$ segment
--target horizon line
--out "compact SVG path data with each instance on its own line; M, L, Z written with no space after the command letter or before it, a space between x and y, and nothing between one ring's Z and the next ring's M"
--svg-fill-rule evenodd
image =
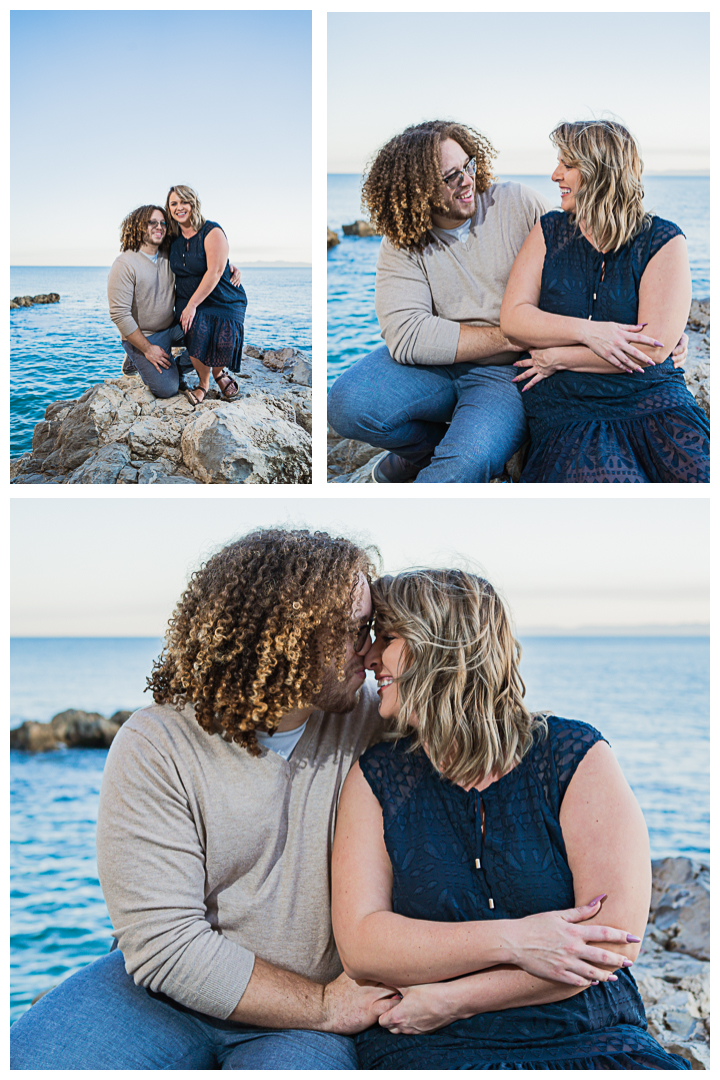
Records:
M613 637L692 637L705 638L710 636L710 624L670 624L663 626L641 624L627 627L608 626L548 627L517 628L517 635L529 637L576 637L580 636ZM164 634L80 634L58 635L36 634L10 634L10 640L59 640L156 640L164 638Z
M707 169L691 169L683 170L679 169L661 170L647 169L643 171L643 176L656 176L669 177L682 176L709 177L711 171L708 167ZM520 175L529 176L546 176L545 172L531 172L524 170L508 170L506 174L516 176ZM351 171L347 170L339 171L333 171L327 170L326 176L343 175L363 175L362 172ZM499 170L500 174L505 170Z

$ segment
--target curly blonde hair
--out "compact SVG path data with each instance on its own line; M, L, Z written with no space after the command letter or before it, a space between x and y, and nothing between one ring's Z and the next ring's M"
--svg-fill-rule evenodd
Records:
M186 185L175 185L169 191L166 198L165 213L168 224L168 234L172 240L180 234L180 229L178 224L170 214L169 205L170 196L175 193L185 202L189 203L191 207L191 227L198 232L206 220L202 214L199 196L193 189Z
M494 773L502 775L520 761L532 744L535 732L547 732L545 719L530 715L524 703L525 687L518 670L521 649L512 633L509 618L502 601L488 581L457 569L418 569L378 580L371 588L375 611L376 634L389 631L404 639L403 670L395 679L399 698L398 735L414 733L413 750L422 747L435 768L454 784L471 785Z
M497 153L487 138L470 127L451 121L436 120L409 127L384 145L367 168L362 192L363 202L375 227L394 247L420 251L427 245L432 224L432 213L447 211L440 162L440 144L448 139L456 141L468 156L476 160L475 193L485 192L494 180L491 164Z
M121 251L139 251L141 246L144 241L151 215L156 210L162 213L167 225L168 217L165 208L155 205L144 205L135 209L125 217L120 227ZM159 247L159 251L165 253L169 246L168 228Z
M346 640L351 628L351 607L362 573L370 581L375 570L368 553L347 539L309 530L262 529L252 532L221 550L193 575L170 620L164 649L147 682L156 703L193 704L197 721L207 732L221 732L256 756L260 753L254 731L274 732L282 716L295 709L312 705L320 692L324 673L333 665L339 682L343 677Z
M611 119L560 123L550 135L564 166L579 169L582 180L575 199L574 219L591 235L593 243L602 251L614 251L631 241L650 224L652 217L644 210L642 178L643 164L636 141L626 128Z

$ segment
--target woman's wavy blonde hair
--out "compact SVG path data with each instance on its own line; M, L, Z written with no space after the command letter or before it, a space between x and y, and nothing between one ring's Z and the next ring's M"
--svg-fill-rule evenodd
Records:
M409 127L382 147L368 167L362 191L363 202L375 227L394 247L420 251L428 244L432 225L432 213L447 211L440 161L440 144L447 139L455 140L468 156L476 160L475 186L478 194L487 191L494 179L491 165L497 153L485 135L457 122L436 120Z
M558 150L560 159L565 166L579 169L581 181L575 200L574 218L591 235L593 243L602 251L614 251L634 239L651 221L651 215L645 211L643 204L644 191L641 180L643 164L636 141L626 128L617 122L608 119L560 123L549 137Z
M202 214L200 200L196 192L187 185L175 185L170 190L166 198L165 211L170 236L174 238L180 235L180 229L178 224L170 214L169 203L170 196L175 193L184 201L189 203L191 207L191 227L197 231L204 225L206 220Z
M371 586L377 632L391 631L404 639L403 670L396 680L400 706L397 722L400 735L415 733L413 749L422 747L435 768L455 784L470 785L494 773L503 774L520 761L532 744L535 732L548 730L545 720L531 715L522 700L526 691L518 670L520 647L514 638L504 604L490 584L480 577L455 569L420 569L382 578Z
M323 675L332 664L339 680L343 679L346 641L351 629L351 607L362 573L370 581L375 570L367 552L345 538L304 530L266 529L255 531L222 549L194 573L169 622L165 646L147 683L156 702L182 706L192 702L198 723L209 733L221 732L256 756L260 753L254 730L272 732L287 712L313 704L323 686Z

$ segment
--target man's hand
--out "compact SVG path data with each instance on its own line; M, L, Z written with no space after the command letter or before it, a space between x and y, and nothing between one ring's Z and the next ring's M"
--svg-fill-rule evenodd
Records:
M321 1030L344 1035L354 1035L372 1026L387 1008L388 999L397 998L397 990L375 985L360 985L343 973L335 980L323 988L323 1007L326 1019Z
M150 344L144 355L147 360L152 364L160 374L165 369L170 368L171 364L168 355L163 349L156 345Z
M379 1024L394 1034L419 1034L431 1032L448 1025L460 1017L461 1013L455 1009L448 993L449 983L437 983L398 988L401 994L396 998L390 1000L390 1008L379 1017Z
M672 356L674 368L678 368L683 367L687 360L688 352L689 338L687 334L683 333L678 343L673 350L671 356Z
M235 287L239 287L241 283L241 271L232 264L229 264L229 268L231 276L231 282Z

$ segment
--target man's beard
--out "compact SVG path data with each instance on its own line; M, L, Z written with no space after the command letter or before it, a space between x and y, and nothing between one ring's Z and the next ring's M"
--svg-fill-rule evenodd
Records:
M355 691L343 680L338 680L334 666L324 672L321 690L314 703L317 708L328 713L346 714L352 711L358 700L362 684Z

